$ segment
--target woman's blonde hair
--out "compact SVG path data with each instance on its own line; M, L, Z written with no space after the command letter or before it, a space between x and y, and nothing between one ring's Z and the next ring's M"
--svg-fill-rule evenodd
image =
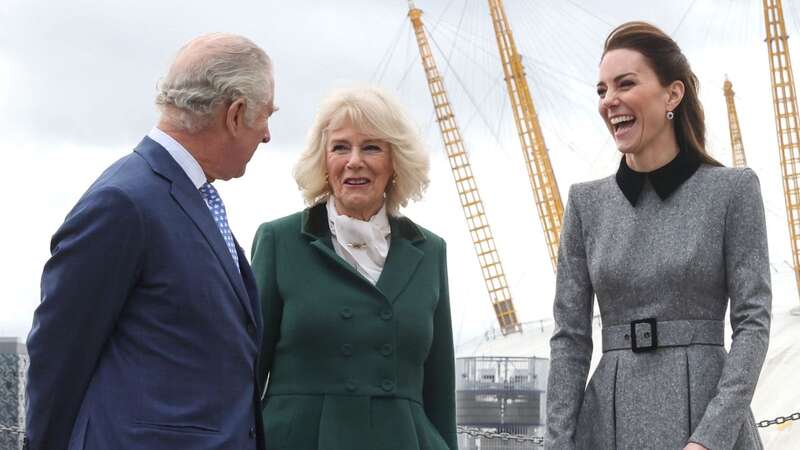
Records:
M415 126L398 100L384 90L373 86L359 86L336 90L323 101L308 135L306 145L294 169L293 174L307 205L312 206L327 200L332 192L327 180L326 159L326 149L328 132L349 124L373 138L387 142L390 146L394 172L393 180L388 183L386 189L386 206L388 214L397 216L401 206L406 206L409 200L419 201L428 185L429 157Z

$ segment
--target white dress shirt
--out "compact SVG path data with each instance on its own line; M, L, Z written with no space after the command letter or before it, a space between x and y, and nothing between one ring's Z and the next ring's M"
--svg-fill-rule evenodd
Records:
M197 161L188 150L173 138L158 128L154 126L147 136L162 146L181 167L197 189L207 182L207 178L201 167Z

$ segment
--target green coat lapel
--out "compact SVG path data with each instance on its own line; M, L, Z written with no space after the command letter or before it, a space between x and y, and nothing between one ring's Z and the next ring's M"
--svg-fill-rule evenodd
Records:
M384 267L376 286L385 296L390 303L394 303L397 297L407 285L424 255L424 251L413 245L425 239L417 227L408 219L403 217L399 218L390 217L390 224L392 233L390 247Z
M318 250L323 255L364 282L372 286L372 284L358 272L356 268L336 254L333 245L327 217L327 211L325 207L325 203L321 203L303 211L301 226L301 232L306 236L311 239L310 245Z
M414 244L424 241L425 237L417 226L411 221L404 217L395 218L390 216L389 220L391 229L391 242L385 266L375 287L365 278L353 266L336 254L332 244L325 202L304 210L301 225L303 234L311 239L310 245L314 247L323 255L352 274L358 279L379 291L392 304L409 282L425 253Z

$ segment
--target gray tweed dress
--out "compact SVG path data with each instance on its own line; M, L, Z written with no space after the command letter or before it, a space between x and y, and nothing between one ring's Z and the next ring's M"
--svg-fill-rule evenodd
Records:
M551 342L551 365L548 383L546 449L682 449L690 440L713 450L762 448L749 407L768 345L771 297L765 218L758 180L753 170L716 167L705 164L683 151L671 163L649 174L637 174L622 163L616 176L571 186L565 215L558 261L557 288L554 309L556 327ZM598 301L603 327L603 354L591 380L586 385L593 345L591 328L594 295ZM733 338L729 353L724 348L724 318L729 301Z

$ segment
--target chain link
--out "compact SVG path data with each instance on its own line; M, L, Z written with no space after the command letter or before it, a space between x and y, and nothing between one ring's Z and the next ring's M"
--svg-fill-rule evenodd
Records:
M16 426L8 426L1 424L0 425L0 433L24 434L25 432L24 428Z
M513 434L503 432L501 433L486 431L476 428L461 426L457 426L457 433L466 435L474 438L489 439L497 439L522 443L529 442L542 447L544 443L544 437L531 435ZM781 424L792 421L800 421L800 411L787 416L780 416L771 420L764 420L757 423L758 428L765 428L774 425Z
M510 441L522 443L529 442L539 446L544 446L544 438L540 436L535 436L516 434L512 434L504 432L500 433L485 431L475 428L461 426L457 426L457 432L460 434L465 434L472 437L478 437L484 439L500 439L506 441Z
M460 434L464 434L472 437L486 439L497 439L522 443L529 442L543 447L544 441L544 437L530 435L514 434L503 432L500 433L488 431L483 431L477 428L458 426L456 431ZM779 416L771 420L764 420L757 423L758 428L763 428L792 421L800 421L800 411L787 416ZM25 430L21 427L15 426L7 426L0 423L0 433L6 433L23 434Z
M785 417L784 416L780 416L774 419L770 420L763 420L757 423L758 428L765 428L771 426L771 425L782 424L789 421L796 421L800 420L800 412L797 412Z

